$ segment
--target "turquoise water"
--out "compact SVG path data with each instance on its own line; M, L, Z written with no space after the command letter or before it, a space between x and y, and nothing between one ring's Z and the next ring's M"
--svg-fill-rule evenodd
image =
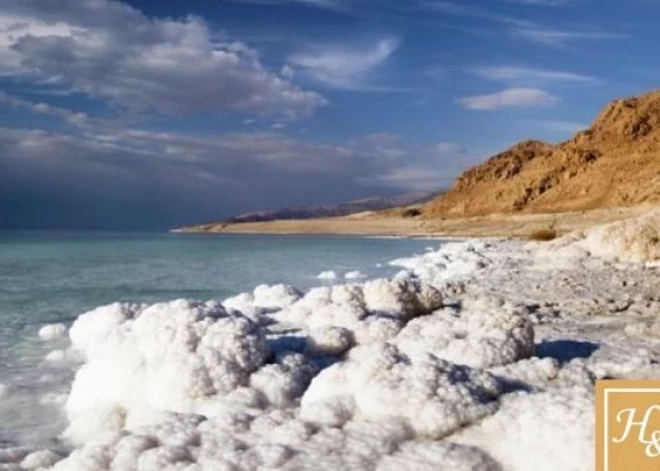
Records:
M315 278L321 271L334 270L340 277L345 272L358 270L371 277L392 275L395 270L385 264L390 260L420 252L439 243L425 240L306 236L215 235L11 232L0 232L0 383L6 386L4 397L0 397L0 441L33 441L53 434L63 423L47 394L66 394L74 369L44 362L45 355L55 348L66 348L66 340L43 343L36 334L44 323L72 322L78 315L95 307L118 301L153 302L180 298L221 299L250 290L260 284L288 283L303 289L325 283Z

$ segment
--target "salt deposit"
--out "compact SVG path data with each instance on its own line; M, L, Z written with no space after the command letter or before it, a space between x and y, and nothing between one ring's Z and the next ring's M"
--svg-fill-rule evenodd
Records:
M65 325L60 323L55 324L51 324L45 325L39 330L38 334L41 339L45 341L49 341L64 337L66 334L67 330Z
M499 411L476 426L463 432L457 439L462 443L469 444L483 450L499 462L503 469L514 471L555 471L559 469L566 471L580 471L591 468L594 458L594 390L576 387L534 394L520 393L503 398Z
M570 234L557 241L554 245L565 249L567 248L582 249L591 255L635 262L660 261L660 210L655 210L638 217L596 227L585 232Z
M503 240L450 242L424 254L390 262L404 269L393 278L317 287L303 293L287 285L263 286L220 302L176 301L151 305L120 303L101 307L79 317L68 331L72 348L55 350L48 355L51 364L81 356L81 363L67 398L54 393L43 401L64 406L70 424L55 448L0 447L0 464L15 469L53 469L59 471L150 470L407 470L502 471L589 470L593 461L593 385L596 378L660 377L660 356L656 352L660 328L653 318L660 313L660 269L652 266L612 263L591 249L575 247L594 236L573 236L570 244L538 246ZM43 337L57 337L60 328L49 328ZM623 248L639 247L628 239ZM321 279L336 279L327 273Z
M322 280L333 280L337 278L337 276L336 272L332 271L324 271L319 274L318 274L316 278Z
M347 280L355 280L367 278L367 276L361 272L359 271L350 271L346 273L345 272L344 278Z
M501 394L500 385L495 378L487 374L438 359L432 355L407 356L393 346L378 346L353 348L346 360L324 370L314 379L302 398L301 405L301 416L314 423L338 427L355 418L376 422L395 420L400 421L420 436L432 438L441 438L494 412L497 408L496 398Z
M510 364L533 355L534 351L534 332L531 321L524 307L516 307L497 300L480 299L465 301L462 306L444 309L431 315L412 320L399 333L393 342L406 353L429 352L442 359L479 368Z
M82 316L71 328L72 345L84 354L87 363L77 372L66 407L71 423L66 435L78 443L107 430L114 430L158 420L160 412L211 413L216 409L226 407L223 402L252 400L241 395L241 388L248 385L250 374L262 366L269 352L263 332L248 318L238 314L230 314L218 303L211 302L205 303L181 300L149 306L117 304L98 309Z

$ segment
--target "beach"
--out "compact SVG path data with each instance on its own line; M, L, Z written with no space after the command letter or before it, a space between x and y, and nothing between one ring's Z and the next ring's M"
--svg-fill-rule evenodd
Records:
M212 223L178 228L174 232L193 233L279 234L325 234L348 235L399 236L405 237L428 236L482 237L526 237L536 231L552 228L561 233L587 229L596 225L620 220L643 214L658 207L650 204L628 207L600 209L587 211L534 214L525 213L511 214L495 214L483 216L426 219L422 217L405 218L401 216L402 210L360 213L344 217L235 223Z

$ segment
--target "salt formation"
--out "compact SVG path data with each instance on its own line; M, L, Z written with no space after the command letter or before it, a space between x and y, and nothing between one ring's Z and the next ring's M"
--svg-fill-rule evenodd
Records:
M456 365L427 354L409 357L393 346L372 346L352 349L346 360L321 372L312 382L301 400L301 415L312 422L330 426L340 427L353 418L374 421L400 420L418 435L438 439L493 412L497 407L495 399L500 395L500 384L489 374Z
M324 271L319 274L318 274L316 278L322 280L333 280L337 278L337 274L333 271Z
M67 330L65 325L60 323L50 324L45 325L39 330L38 335L42 340L47 341L54 340L65 336Z
M524 309L493 300L468 300L459 308L448 308L433 315L414 319L403 328L394 341L399 348L408 353L421 352L429 352L441 359L480 368L510 364L533 355L534 349L534 331L528 314Z
M651 261L660 261L660 210L655 210L638 217L615 222L610 224L595 227L585 232L580 232L568 235L554 243L553 246L579 248L595 256L617 259L624 261L640 262Z
M347 280L354 280L367 278L367 276L361 272L359 271L350 271L346 273L345 272L344 278Z
M305 330L310 329L316 330L328 327L340 327L346 329L357 343L361 344L386 341L394 337L408 320L431 312L442 305L442 296L438 291L426 284L409 280L393 280L371 280L361 285L343 285L313 288L303 298L279 312L272 314L278 322Z
M475 427L468 429L458 437L459 442L478 447L486 452L500 463L503 469L510 471L554 471L560 469L564 471L581 471L590 467L594 461L594 391L590 388L573 387L534 394L520 393L503 398L500 410Z
M404 268L417 276L434 285L441 284L449 280L456 280L470 278L486 267L487 260L482 254L493 246L488 241L473 241L469 242L446 242L440 250L433 252L427 252L423 255L389 261L390 265Z
M117 430L158 419L158 413L165 411L191 413L212 413L218 408L224 407L223 402L249 402L255 400L242 394L241 388L248 385L250 377L264 362L269 353L267 344L262 331L246 317L236 314L228 314L219 303L209 302L174 301L150 306L127 304L116 304L97 309L80 317L73 325L70 332L73 348L80 350L86 358L86 363L77 373L66 407L71 423L67 435L75 441L82 441L107 429Z
M650 266L610 263L573 246L549 252L517 242L493 240L445 243L437 250L391 263L404 269L392 278L314 288L304 293L285 285L265 286L219 302L176 301L156 304L112 304L81 315L69 331L72 349L52 351L50 360L84 357L64 406L70 422L62 448L39 450L0 446L0 465L12 470L51 468L57 471L268 470L300 471L326 469L353 471L435 470L472 471L585 470L593 463L593 384L596 378L650 378L660 375L659 357L655 354L660 328L651 318L658 314L660 270ZM627 237L622 247L638 247ZM584 244L588 237L569 241Z

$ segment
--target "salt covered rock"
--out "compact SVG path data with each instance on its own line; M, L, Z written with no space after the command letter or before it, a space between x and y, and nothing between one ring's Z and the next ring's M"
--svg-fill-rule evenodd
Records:
M407 320L430 312L442 305L442 297L439 291L427 284L398 279L394 280L377 279L364 284L363 289L364 301L368 312L385 314Z
M435 286L440 285L449 280L459 280L474 277L477 272L485 268L490 262L483 253L488 247L488 242L482 241L471 241L467 242L446 242L439 250L428 252L422 255L398 259L389 262L390 265L404 268L410 273Z
M442 470L461 471L502 471L501 467L494 459L478 448L461 445L445 441L435 442L412 442L404 443L398 451L392 455L384 457L377 467L376 471L438 471Z
M46 449L44 450L38 450L27 455L20 463L21 468L25 470L35 470L47 468L52 466L63 458L61 455L51 450Z
M354 345L355 341L353 334L350 330L342 327L320 327L311 331L307 336L306 347L307 352L312 354L331 355L340 355L351 349Z
M497 407L496 399L501 392L499 383L489 374L450 363L430 355L407 356L391 345L378 345L369 347L357 347L350 351L346 360L327 368L314 378L301 400L301 414L304 419L328 426L341 426L352 418L373 421L399 420L418 434L436 439L448 435L462 426L472 423L495 411Z
M360 344L384 342L394 337L409 319L431 312L442 304L442 296L436 289L419 281L407 280L389 280L381 279L367 282L363 284L329 286L312 289L300 300L279 312L274 313L273 317L280 322L307 330L321 329L327 327L341 327L351 332L356 342Z
M302 296L300 292L295 288L291 286L282 284L276 285L259 285L254 291L254 302L256 306L268 309L281 309L292 304Z
M213 302L174 301L150 306L116 304L97 309L80 317L71 328L72 347L82 351L87 363L77 372L67 404L67 411L72 423L68 434L75 439L83 434L93 434L97 428L120 428L129 423L140 423L147 411L210 412L220 406L221 400L249 382L249 376L263 364L269 352L265 338L258 326L244 316L227 313L220 304Z
M594 256L617 259L624 261L638 262L655 261L660 260L660 210L654 210L637 217L595 227L583 232L572 233L552 243L552 247L567 250L574 248L582 249Z
M434 314L414 319L405 326L393 341L405 353L424 352L431 353L440 358L457 363L482 368L508 364L533 355L534 349L534 330L531 322L523 308L513 306L496 300L483 298L466 300L458 310L447 309L435 312Z
M505 396L501 402L500 410L477 425L469 428L454 440L481 448L500 463L503 469L510 471L554 471L558 470L571 471L581 471L589 468L594 461L594 390L589 388L575 387L533 394L521 393Z
M318 274L316 278L322 280L333 280L337 278L337 276L336 272L330 270L328 271L324 271L319 274Z
M66 334L67 330L65 325L61 323L57 323L53 324L48 324L41 327L38 333L40 338L45 341L49 341L64 337Z

